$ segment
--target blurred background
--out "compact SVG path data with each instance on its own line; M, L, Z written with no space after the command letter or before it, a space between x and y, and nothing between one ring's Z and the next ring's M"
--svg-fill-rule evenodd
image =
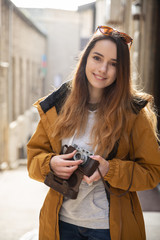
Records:
M37 111L31 106L36 100L50 93L65 81L70 79L79 55L98 25L107 25L113 27L130 35L133 39L133 44L131 49L132 71L133 84L139 88L149 93L153 94L158 111L160 115L160 19L160 0L101 0L91 1L69 0L65 1L47 0L38 1L8 0L0 0L0 116L0 198L2 202L0 205L0 239L3 240L19 239L20 235L37 227L38 217L35 219L34 210L37 214L45 196L47 189L37 183L33 183L28 179L26 169L26 144L35 130L39 117ZM153 226L147 231L148 239L152 239L158 240L157 235L154 236L156 230L160 236L160 188L159 185L154 189L149 191L140 192L139 196L145 216L147 226ZM18 222L11 220L11 212L14 211L12 217L16 218L17 211L20 214ZM11 227L16 230L13 235L11 230L5 228L7 223ZM158 128L160 131L160 119L158 116ZM18 211L19 206L23 207L22 212Z

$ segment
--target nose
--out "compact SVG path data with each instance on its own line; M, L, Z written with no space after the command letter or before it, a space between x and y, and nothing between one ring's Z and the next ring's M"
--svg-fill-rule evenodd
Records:
M104 74L106 74L108 70L108 63L102 63L99 69L99 73L100 72Z

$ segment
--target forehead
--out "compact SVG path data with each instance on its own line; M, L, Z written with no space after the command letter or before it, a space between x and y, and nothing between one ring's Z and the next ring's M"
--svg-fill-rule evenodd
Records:
M117 58L117 47L115 43L113 41L109 40L99 40L101 41L97 41L95 45L92 49L90 53L92 54L97 53L99 53L105 57L116 58Z

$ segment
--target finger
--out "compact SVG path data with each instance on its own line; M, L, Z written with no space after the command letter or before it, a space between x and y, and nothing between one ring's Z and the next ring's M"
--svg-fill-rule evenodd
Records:
M97 161L101 162L103 159L100 155L94 155L89 157Z
M88 183L89 179L90 178L85 175L83 177L83 180Z
M71 167L67 168L69 167L64 167L60 168L56 171L55 172L55 173L58 177L68 179L78 167L79 166L72 166L74 167Z
M61 170L62 172L71 174L79 167L77 166L71 166L69 167L63 167Z
M88 178L88 183L91 183L95 181L95 174L94 174Z
M79 167L77 166L72 166L70 167L61 167L57 168L54 172L57 173L55 174L59 176L65 174L70 175Z
M60 178L63 179L67 179L66 180L70 178L71 174L63 173L59 174L55 174Z
M69 166L67 167L72 166L77 166L83 162L82 160L78 160L74 161L75 160L71 161L73 160L68 161L70 160L62 160L60 163L61 166L67 166L65 167Z
M85 176L84 175L84 180L89 184L95 181L97 181L101 178L100 177L98 173L98 171L95 171L92 176L89 177Z
M74 155L76 152L76 150L75 150L72 152L67 154L63 154L59 156L63 159L71 159Z

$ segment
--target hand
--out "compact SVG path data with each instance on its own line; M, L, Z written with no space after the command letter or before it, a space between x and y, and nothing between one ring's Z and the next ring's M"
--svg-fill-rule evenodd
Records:
M52 157L50 161L50 166L51 168L57 176L64 179L68 179L72 174L78 167L79 164L82 163L82 160L76 160L78 161L70 160L65 160L68 159L72 159L76 151L76 150L72 152L73 153L59 155Z
M89 157L95 160L99 161L99 163L100 163L98 167L103 177L106 175L109 170L109 162L105 160L105 159L98 155L94 155L96 156L91 156ZM83 180L89 184L95 181L97 181L101 178L99 173L97 169L92 175L93 176L88 177L84 175Z

